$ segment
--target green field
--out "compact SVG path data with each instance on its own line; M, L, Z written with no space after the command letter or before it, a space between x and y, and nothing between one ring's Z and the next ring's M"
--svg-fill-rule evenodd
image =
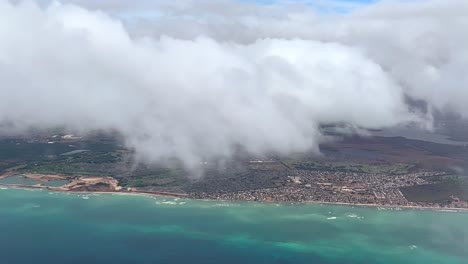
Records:
M361 164L350 162L345 162L309 161L289 161L288 163L293 167L299 170L327 171L336 172L344 172L367 173L374 173L394 175L404 174L409 173L413 170L415 166L410 164L394 163L395 164L381 163L377 163Z

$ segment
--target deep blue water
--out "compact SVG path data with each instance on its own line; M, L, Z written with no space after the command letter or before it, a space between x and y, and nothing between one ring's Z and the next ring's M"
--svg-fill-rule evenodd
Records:
M355 208L343 206L301 205L278 205L274 204L179 200L180 199L121 195L92 195L56 193L38 190L0 189L0 263L10 264L23 263L114 263L282 263L455 263L468 263L468 213L438 212L426 210L380 210L376 208Z

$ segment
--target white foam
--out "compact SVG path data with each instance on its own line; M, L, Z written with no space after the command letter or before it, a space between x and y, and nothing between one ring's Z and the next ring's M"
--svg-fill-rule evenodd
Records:
M440 212L447 212L456 213L459 211L455 210L445 209L444 210L440 210Z
M229 207L230 205L231 204L223 203L217 203L219 204L215 204L214 207Z
M364 217L356 215L357 214L347 214L346 217L352 218L363 219Z
M338 218L336 217L329 217L326 219L330 220L334 220Z

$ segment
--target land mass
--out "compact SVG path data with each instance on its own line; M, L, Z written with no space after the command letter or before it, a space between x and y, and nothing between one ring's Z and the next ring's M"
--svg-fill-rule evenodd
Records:
M468 166L468 147L461 145L447 145L395 137L346 137L320 146L323 155L319 156L313 153L298 153L286 157L275 155L255 157L241 152L231 160L219 162L204 162L201 166L204 175L196 177L175 163L149 166L132 161L132 152L119 145L115 138L104 135L81 136L41 133L25 138L0 138L0 185L16 187L43 188L55 191L139 193L202 199L237 200L279 202L313 202L385 206L445 208L468 208L468 178L464 172Z

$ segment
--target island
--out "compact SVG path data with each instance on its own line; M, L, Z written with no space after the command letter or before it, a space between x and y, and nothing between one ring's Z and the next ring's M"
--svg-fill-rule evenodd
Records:
M176 163L152 165L135 162L132 158L132 151L125 148L114 137L100 134L84 136L38 133L34 137L22 138L0 138L0 185L8 187L39 188L62 192L100 192L157 195L201 199L277 202L308 202L379 206L459 209L468 208L468 177L464 172L468 162L468 147L464 145L441 144L398 137L372 137L350 136L321 145L321 155L314 153L296 153L289 156L267 155L261 157L240 153L230 160L202 162L196 175Z

